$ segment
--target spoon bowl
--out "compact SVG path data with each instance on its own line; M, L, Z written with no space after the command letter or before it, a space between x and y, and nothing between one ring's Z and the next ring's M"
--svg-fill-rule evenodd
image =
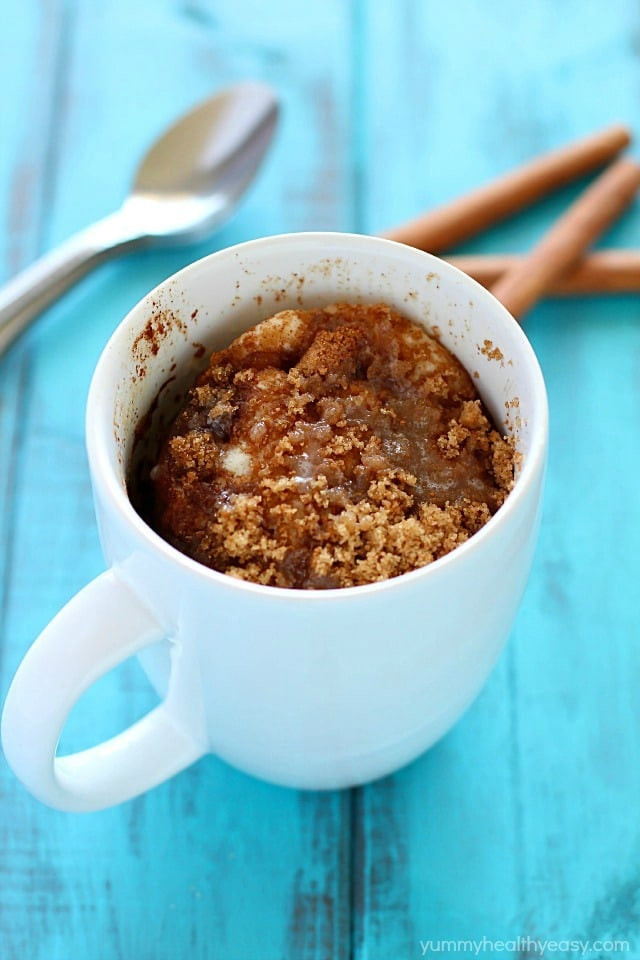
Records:
M242 83L223 90L182 116L152 144L139 165L131 191L120 209L83 230L37 261L9 282L0 292L0 352L7 348L23 329L74 283L98 264L116 255L141 248L192 243L206 236L230 215L256 174L275 131L278 114L277 98L268 86L256 83Z
M278 112L277 101L269 87L254 83L244 83L231 88L204 102L182 117L155 141L139 165L131 194L124 203L125 210L145 224L150 238L171 243L176 241L189 242L202 238L229 215L253 179L274 133Z

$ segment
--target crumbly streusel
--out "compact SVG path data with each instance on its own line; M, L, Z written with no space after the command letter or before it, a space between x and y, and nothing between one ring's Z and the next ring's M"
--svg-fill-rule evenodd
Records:
M284 311L261 323L212 356L165 439L151 474L153 497L152 522L160 534L194 559L232 576L278 587L321 588L353 586L391 578L426 564L456 548L484 525L504 500L514 481L513 445L493 427L468 373L444 347L417 325L383 305L336 304L323 309Z

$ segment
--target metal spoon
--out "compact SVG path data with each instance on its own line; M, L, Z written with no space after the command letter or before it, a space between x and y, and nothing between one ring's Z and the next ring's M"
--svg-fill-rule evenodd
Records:
M204 236L228 216L254 176L273 135L278 115L277 98L268 87L252 82L228 88L200 105L177 121L153 144L139 166L131 192L120 209L78 233L20 273L0 290L0 352L4 351L20 332L40 313L93 267L115 255L143 247L191 242Z

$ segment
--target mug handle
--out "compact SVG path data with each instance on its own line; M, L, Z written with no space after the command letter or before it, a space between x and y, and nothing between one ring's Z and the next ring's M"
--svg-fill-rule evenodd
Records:
M69 812L95 811L123 802L161 783L198 759L207 751L206 744L178 724L176 706L179 694L176 658L172 653L171 675L166 700L131 726L107 741L74 754L56 757L57 744L66 720L76 701L97 679L134 654L166 637L166 632L135 593L112 569L98 576L71 599L39 636L21 663L7 695L2 720L2 744L7 761L19 779L38 799L51 806Z

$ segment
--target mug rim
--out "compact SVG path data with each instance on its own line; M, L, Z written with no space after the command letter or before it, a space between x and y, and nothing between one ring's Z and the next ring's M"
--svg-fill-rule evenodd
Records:
M169 562L204 581L277 600L304 602L325 602L399 589L425 577L431 578L476 550L482 549L483 542L510 519L538 475L544 472L548 439L548 400L543 375L536 355L522 328L507 310L487 289L453 265L430 253L384 238L338 231L305 231L273 235L242 242L211 253L190 263L158 284L133 306L111 334L99 357L90 385L86 407L85 426L86 445L92 481L105 503L109 502L137 539ZM533 403L529 416L533 423L530 446L514 485L504 502L479 531L445 555L428 564L391 578L362 585L313 590L265 585L237 578L208 567L184 554L159 535L136 511L115 468L115 459L110 452L115 443L112 404L115 379L110 371L120 339L149 300L178 280L187 280L190 273L203 269L207 263L269 245L286 245L294 239L299 245L321 242L331 245L361 246L365 254L371 247L403 249L403 256L423 258L428 268L458 279L480 299L484 299L511 329L525 358L533 387Z

